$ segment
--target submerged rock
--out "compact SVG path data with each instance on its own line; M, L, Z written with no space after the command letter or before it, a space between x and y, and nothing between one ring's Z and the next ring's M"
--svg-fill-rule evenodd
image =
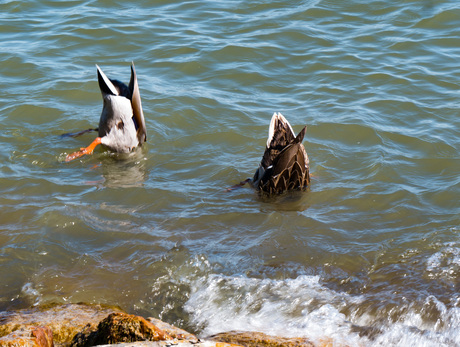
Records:
M238 344L242 346L249 347L313 347L316 345L306 338L288 338L273 336L258 332L248 332L232 331L214 335L208 338L211 340L229 343L234 344Z

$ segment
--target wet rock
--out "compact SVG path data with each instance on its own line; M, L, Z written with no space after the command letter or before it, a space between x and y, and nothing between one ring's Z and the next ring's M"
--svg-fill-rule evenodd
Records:
M86 347L100 345L141 341L156 341L175 340L169 334L144 318L139 316L122 313L112 313L100 322L95 330L89 326L83 331L75 336L71 344L72 347Z
M21 310L14 312L0 312L0 337L10 334L24 328L32 326L46 326L53 332L54 342L58 344L66 343L70 342L75 335L88 325L96 327L99 322L113 312L120 312L120 309L113 307L105 307L98 305L70 304L66 305L59 305L43 307L39 307L31 309Z
M245 347L313 347L316 345L306 338L287 338L268 335L263 333L255 332L246 332L232 331L230 332L222 333L214 335L208 338L211 340L235 344L238 344Z
M211 341L202 341L197 343L193 343L186 341L179 341L175 342L167 341L158 341L154 342L150 341L145 341L141 342L123 343L118 344L104 345L97 346L100 347L242 347L244 346L221 342Z
M48 327L36 327L32 330L32 334L33 338L35 338L37 346L42 347L54 347L54 343L53 334L52 330Z
M199 342L199 339L194 335L182 329L176 327L160 320L155 318L149 317L147 320L156 326L164 331L170 336L175 339L181 341L187 341L191 343L195 343Z
M53 333L49 327L23 326L22 327L1 338L0 339L0 346L5 347L15 347L19 346L30 347L54 347L53 338Z
M305 338L289 338L277 337L255 332L232 332L219 334L203 340L188 332L154 318L145 318L124 313L119 308L96 305L70 304L36 308L14 312L0 312L0 347L53 347L53 336L55 345L62 347L102 346L137 347L164 347L168 346L189 347L282 347L315 346L312 342ZM331 341L319 341L317 346L322 347L336 345Z

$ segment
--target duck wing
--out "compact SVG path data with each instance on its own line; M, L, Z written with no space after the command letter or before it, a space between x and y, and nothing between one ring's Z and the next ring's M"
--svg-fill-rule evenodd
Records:
M147 133L144 116L142 108L140 93L138 85L137 77L134 65L132 62L131 69L131 77L129 85L129 89L131 93L131 101L133 112L133 118L135 122L139 144L142 145L146 140Z
M287 190L306 188L310 181L309 170L306 159L305 150L301 142L305 134L306 128L305 126L297 137L280 152L274 159L271 166L268 167L264 172L259 184L261 190L270 194L277 194Z

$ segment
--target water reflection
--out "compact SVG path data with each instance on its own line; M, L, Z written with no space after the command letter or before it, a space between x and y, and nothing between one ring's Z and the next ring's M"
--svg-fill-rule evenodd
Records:
M103 184L105 187L118 188L142 187L148 176L145 164L145 160L142 149L139 149L132 153L126 154L118 154L110 156L108 160L101 163L102 173L104 180Z
M145 164L146 161L143 149L139 149L131 153L126 154L114 153L110 153L99 162L94 168L100 168L103 177L97 181L87 181L87 184L96 186L100 188L125 188L142 187L148 176L147 170Z
M303 190L299 190L289 191L279 195L271 196L259 194L258 198L263 204L262 209L268 211L293 211L302 212L308 209L310 200L308 196L309 188Z

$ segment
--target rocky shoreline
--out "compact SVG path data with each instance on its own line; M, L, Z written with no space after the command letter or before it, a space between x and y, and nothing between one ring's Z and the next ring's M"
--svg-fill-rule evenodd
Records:
M74 304L66 305L53 305L16 311L0 312L0 347L46 347L59 346L66 347L115 346L184 346L207 347L235 347L239 346L250 347L263 347L332 346L334 341L322 341L317 345L305 338L288 338L278 337L256 332L228 332L202 338L155 318L147 318L128 314L117 307L106 307L98 305Z

